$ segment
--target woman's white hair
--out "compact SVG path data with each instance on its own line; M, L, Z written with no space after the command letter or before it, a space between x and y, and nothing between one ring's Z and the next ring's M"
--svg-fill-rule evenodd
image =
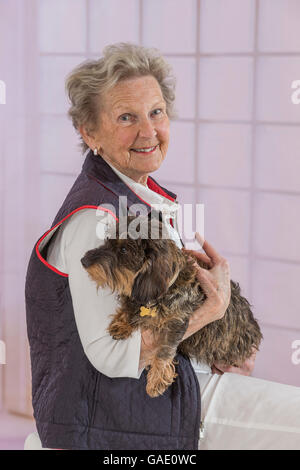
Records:
M84 125L88 132L94 132L99 125L99 117L101 110L101 100L103 93L114 86L119 82L130 78L151 75L156 79L161 88L162 94L166 104L166 109L168 117L172 119L177 116L174 108L176 79L173 75L172 68L166 61L158 50L154 48L148 48L130 43L118 43L112 45L106 46L103 51L103 57L97 60L87 60L77 66L66 78L65 87L71 103L68 114L72 121L74 128L80 136L81 141L79 145L83 154L89 148L80 134L79 127Z

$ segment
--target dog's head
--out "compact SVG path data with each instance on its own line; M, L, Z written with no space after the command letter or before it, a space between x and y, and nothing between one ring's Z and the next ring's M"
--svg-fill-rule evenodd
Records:
M137 217L129 216L122 220L122 226L118 222L115 227L115 236L106 240L104 244L98 248L88 251L81 260L82 265L87 271L92 279L101 287L108 286L111 290L130 297L137 302L145 305L156 300L165 294L176 279L185 261L184 256L173 240L166 238L165 226L158 221L152 221L147 217ZM151 238L154 227L155 238Z

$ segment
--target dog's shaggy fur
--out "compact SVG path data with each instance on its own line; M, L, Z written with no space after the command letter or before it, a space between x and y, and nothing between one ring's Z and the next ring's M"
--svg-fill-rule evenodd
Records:
M113 292L117 292L120 305L107 330L115 340L127 339L135 329L151 329L157 346L151 358L147 378L147 393L152 397L162 394L176 377L174 357L178 351L191 359L211 365L217 362L238 366L251 356L253 346L258 350L262 337L261 331L251 311L249 302L241 295L239 284L231 280L231 297L229 306L223 318L207 325L183 341L181 341L189 324L189 320L197 308L205 301L206 297L196 276L197 269L194 265L194 260L203 268L209 268L191 254L179 249L173 240L159 237L151 239L149 219L139 217L140 237L131 236L129 228L125 234L120 232L118 223L115 227L115 238L108 238L102 246L87 252L80 262L98 286L110 288ZM127 222L128 229L136 218L128 215ZM159 234L163 233L163 224L159 223Z

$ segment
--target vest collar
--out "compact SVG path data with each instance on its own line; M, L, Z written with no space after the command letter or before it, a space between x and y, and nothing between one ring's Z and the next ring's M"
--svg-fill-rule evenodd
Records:
M126 196L130 206L131 204L143 203L149 213L152 209L151 205L145 201L133 191L130 187L126 185L100 155L95 156L91 149L86 156L85 160L82 167L82 171L95 180L100 184L108 189L117 196ZM148 176L147 184L149 188L174 202L176 201L177 195L174 193L161 187L152 177Z

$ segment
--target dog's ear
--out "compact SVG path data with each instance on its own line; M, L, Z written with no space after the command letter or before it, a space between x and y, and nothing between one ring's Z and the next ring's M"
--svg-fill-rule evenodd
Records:
M154 262L148 259L145 264L145 266L142 270L136 277L133 284L131 295L132 298L138 302L145 305L149 302L154 301L167 292L169 285L171 274L171 270L168 263L164 263L165 259L161 260L158 259Z

